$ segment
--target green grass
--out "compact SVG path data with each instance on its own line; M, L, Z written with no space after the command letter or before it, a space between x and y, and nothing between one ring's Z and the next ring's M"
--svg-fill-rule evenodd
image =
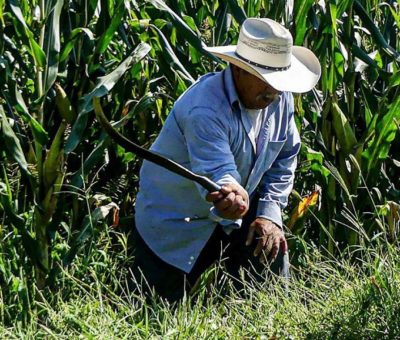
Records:
M399 307L400 291L400 252L394 247L386 251L364 250L352 254L353 258L360 255L357 266L344 259L328 259L309 246L307 255L301 255L299 268L294 268L288 290L274 277L272 283L261 283L249 282L243 294L235 292L229 279L223 280L216 287L213 283L208 289L201 289L197 297L174 306L156 298L146 302L142 295L126 288L129 273L127 264L130 260L124 247L117 251L106 237L95 250L89 263L77 262L60 275L57 293L44 293L37 298L37 307L31 310L31 318L27 324L17 321L4 323L0 330L0 338L93 338L100 339L123 338L182 338L240 339L247 338L341 338L345 339L364 338L395 338L400 332Z

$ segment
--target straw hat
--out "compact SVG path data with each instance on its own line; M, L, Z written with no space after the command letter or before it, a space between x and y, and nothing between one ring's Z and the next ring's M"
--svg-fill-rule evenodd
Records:
M297 93L303 93L311 90L319 80L321 72L321 67L319 62L315 55L309 49L299 46L293 46L293 40L289 31L284 27L278 23L270 19L264 18L260 19L256 18L248 18L244 22L241 28L237 45L222 46L214 47L206 47L205 49L216 56L233 64L260 78L265 81L278 91L287 91Z

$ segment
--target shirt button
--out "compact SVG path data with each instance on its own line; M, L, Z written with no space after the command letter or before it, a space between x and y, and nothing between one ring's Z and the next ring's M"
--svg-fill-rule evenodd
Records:
M187 263L190 265L193 263L190 261Z
M194 260L194 257L192 256L191 255L190 260Z

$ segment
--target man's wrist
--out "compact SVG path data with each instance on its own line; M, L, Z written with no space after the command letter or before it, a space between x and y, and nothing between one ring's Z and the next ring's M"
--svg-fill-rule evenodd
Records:
M257 216L256 219L257 220L259 220L271 223L275 225L277 227L279 227L275 222L270 219L266 217L261 216Z

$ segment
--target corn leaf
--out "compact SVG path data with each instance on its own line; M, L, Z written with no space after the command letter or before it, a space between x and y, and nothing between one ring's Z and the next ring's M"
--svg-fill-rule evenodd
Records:
M13 199L12 192L10 187L9 182L6 176L4 176L4 183L2 180L0 183L0 202L6 214L5 215L6 220L9 219L12 224L18 228L21 229L24 227L25 223L24 219L16 213L13 204ZM3 173L5 174L5 170L2 166Z
M65 151L67 154L73 151L79 143L82 137L84 130L86 129L88 117L88 113L93 110L92 101L93 97L102 97L110 92L114 86L127 70L146 56L150 50L150 46L145 43L140 43L130 56L123 61L116 69L107 75L99 78L99 82L91 92L83 97L79 106L79 111L77 119L73 126L72 130L65 147Z
M307 0L303 1L295 1L295 6L294 10L295 16L294 18L296 30L294 42L295 45L299 45L303 44L304 38L307 30L308 20L307 22L308 15L307 15L310 9L314 2L313 0Z
M210 53L204 50L205 45L198 35L196 35L193 31L180 16L179 16L171 9L161 0L146 0L149 2L155 7L160 10L166 12L171 16L172 20L179 32L187 41L199 51L203 54L207 56L216 61L218 61L218 59Z
M396 122L400 120L400 97L397 97L394 102L390 105L389 110L376 125L375 132L375 136L370 144L367 149L363 152L363 156L366 161L366 170L368 174L372 171L374 171L376 166L379 162L381 160L386 158L388 154L391 144L395 137L398 129Z
M119 25L121 25L123 15L124 15L126 9L125 8L124 2L122 0L118 6L113 16L110 24L100 38L96 47L96 51L100 54L104 52L107 49L108 45L113 37L115 32L117 29Z
M350 9L349 6L351 6L353 2L353 0L340 0L342 1L337 1L337 7L336 12L337 10L337 16L338 18L342 17L342 15L346 12L348 13Z
M10 0L10 7L13 12L15 16L19 21L23 27L23 29L21 33L25 35L25 37L29 40L30 48L31 46L30 52L34 58L36 65L40 67L40 68L44 68L46 64L46 56L44 52L39 45L35 40L33 34L29 29L26 23L21 10L16 0Z
M57 0L57 1L52 11L49 16L49 21L48 25L49 29L46 35L44 43L44 49L46 52L47 62L47 66L44 73L44 96L51 87L55 81L57 76L58 70L60 47L60 17L63 4L65 0Z
M332 27L334 35L338 34L337 33L337 12L336 1L334 0L330 0L329 2L329 6L330 16Z
M22 116L25 122L29 123L32 129L32 133L36 141L41 145L45 145L48 140L48 134L40 123L32 116L30 114L27 107L21 94L15 86L15 95L16 105L15 107Z
M60 55L59 62L62 62L66 60L74 46L77 40L81 33L84 33L89 39L93 41L95 38L92 31L91 30L87 28L80 27L73 30L72 30L69 38L67 42L64 46Z
M400 71L397 71L397 72L393 74L393 75L390 79L389 86L393 88L400 86Z
M239 24L240 25L245 21L247 17L242 7L241 8L236 0L227 0L228 5L230 10L232 14L235 19Z
M392 15L394 20L395 20L397 27L400 27L400 13L395 11L394 7L395 8L394 4L393 3L393 8L389 3L388 6Z
M222 5L222 7L217 18L215 30L215 45L218 46L223 45L226 39L227 34L231 25L231 19L232 17L230 13L228 13L228 5L224 4L220 4Z
M171 47L168 41L164 35L156 26L151 24L150 27L159 35L161 44L164 49L167 53L167 54L170 58L170 59L175 65L179 67L183 74L186 79L187 80L193 83L195 81L191 74L187 71L178 58Z
M373 68L379 68L379 67L376 61L371 58L367 53L358 46L355 44L352 45L352 50L351 50L355 57L359 58L362 61L368 65Z
M5 24L3 14L4 1L6 0L0 0L0 23L4 28Z
M32 176L28 168L28 164L27 162L19 140L8 121L2 106L0 106L0 114L1 122L2 138L10 156L17 162L20 167L22 172L30 177Z
M339 171L331 162L327 161L324 162L325 165L329 170L334 179L338 182L340 186L346 194L348 198L351 198L350 192L348 187L345 181L341 175Z
M378 28L370 17L365 9L358 0L355 0L353 7L355 11L360 17L363 22L363 25L367 28L371 35L371 36L379 47L388 55L395 58L396 60L400 62L400 53L391 46L387 42Z

